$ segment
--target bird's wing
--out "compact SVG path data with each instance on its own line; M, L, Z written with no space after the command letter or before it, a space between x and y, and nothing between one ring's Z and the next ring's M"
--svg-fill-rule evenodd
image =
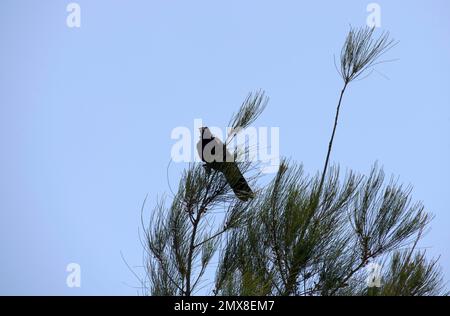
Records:
M238 198L243 201L247 201L249 199L254 197L254 194L240 170L238 166L234 161L230 163L225 163L225 168L223 169L223 173L228 183Z
M225 146L222 141L221 142L218 138L214 138L206 143L200 141L197 145L197 150L200 156L204 162L209 163L221 163L227 161L234 161L226 159L231 159L232 155L227 151Z
M233 155L227 150L227 146L219 139L216 137L214 138L215 146L222 148L223 158L221 161L222 162L235 162L234 155Z

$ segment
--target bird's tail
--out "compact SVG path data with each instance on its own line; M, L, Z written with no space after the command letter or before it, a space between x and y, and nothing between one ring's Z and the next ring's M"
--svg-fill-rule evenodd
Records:
M243 201L247 201L251 198L254 198L254 194L247 182L236 163L230 163L224 168L223 173L227 181L235 194L239 199Z

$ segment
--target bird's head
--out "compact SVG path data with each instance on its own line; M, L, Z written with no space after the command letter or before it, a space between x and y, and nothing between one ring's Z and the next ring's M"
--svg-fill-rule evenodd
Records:
M212 138L212 134L209 128L207 127L201 127L200 129L199 127L200 133L200 138L203 139L210 139Z

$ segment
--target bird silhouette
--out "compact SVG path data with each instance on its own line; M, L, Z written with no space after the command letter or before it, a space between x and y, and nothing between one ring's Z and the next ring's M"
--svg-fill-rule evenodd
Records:
M203 126L200 130L200 139L197 144L197 150L200 158L205 163L205 167L208 173L212 169L222 173L235 194L241 201L248 201L249 199L254 197L254 194L240 170L234 158L235 158L227 149L225 144L219 139L213 136L209 128Z

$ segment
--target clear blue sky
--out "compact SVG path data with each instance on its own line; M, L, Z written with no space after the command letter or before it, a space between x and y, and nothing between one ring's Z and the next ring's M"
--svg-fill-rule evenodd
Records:
M280 127L281 153L303 163L307 172L314 173L322 166L341 81L333 66L333 55L339 52L349 25L365 25L367 1L263 1L259 0L183 1L77 1L81 7L81 29L66 27L66 6L70 1L35 1L1 0L0 9L0 294L136 294L138 284L121 259L121 251L132 266L142 265L142 249L138 239L141 203L148 192L150 205L168 189L166 181L166 168L172 144L170 133L175 126L192 126L195 117L211 125L224 126L249 91L263 88L272 99L257 125ZM388 30L400 43L388 56L400 60L376 68L381 73L351 85L345 97L332 159L343 167L366 173L377 159L387 173L397 175L401 181L414 186L413 197L422 201L436 217L421 247L428 247L430 257L440 255L446 279L450 280L450 211L449 207L450 185L450 7L447 0L435 1L380 1L382 29ZM71 262L81 264L81 288L66 287L66 265Z

